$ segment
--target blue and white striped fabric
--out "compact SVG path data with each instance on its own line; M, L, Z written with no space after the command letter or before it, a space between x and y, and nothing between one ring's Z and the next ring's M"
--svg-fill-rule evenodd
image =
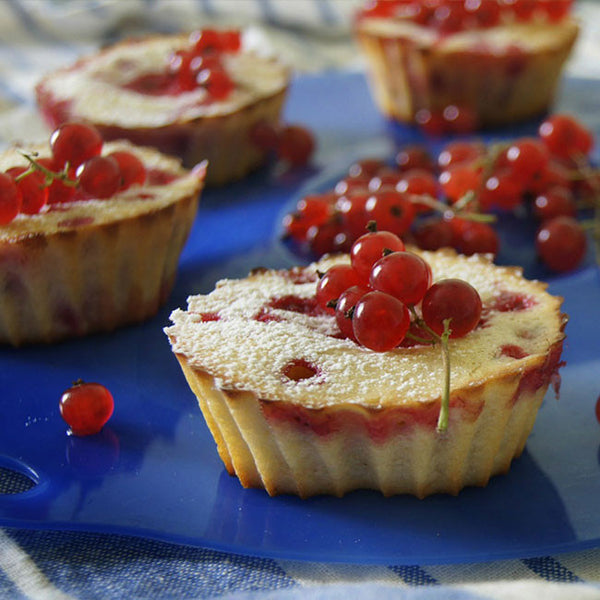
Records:
M86 532L61 532L0 528L0 598L55 600L105 598L140 598L327 599L359 598L499 600L539 598L585 600L600 599L600 549L560 555L472 564L371 566L285 561L230 554L145 539ZM348 38L350 18L359 0L1 0L0 5L0 144L40 133L44 128L33 112L33 85L43 73L68 63L88 51L121 38L151 31L172 32L216 23L237 26L258 25L278 52L300 70L319 70L331 68L355 68L360 64ZM571 66L575 73L600 78L600 4L581 2L578 8L590 28ZM0 469L0 494L3 490Z

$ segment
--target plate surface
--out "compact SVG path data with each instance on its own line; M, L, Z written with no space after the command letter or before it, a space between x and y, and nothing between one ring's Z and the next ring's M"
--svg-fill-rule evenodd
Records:
M441 563L523 557L600 546L600 515L596 507L600 492L600 426L593 413L600 390L597 375L600 370L600 280L590 255L586 266L572 275L550 278L550 291L565 298L564 309L570 316L560 401L548 394L522 458L515 461L509 475L494 478L485 489L467 489L456 497L438 496L419 501L410 497L384 498L374 492L358 491L341 499L322 497L305 500L287 496L270 498L260 490L246 490L224 471L201 414L162 332L172 308L185 305L187 294L209 292L219 278L244 276L254 266L283 267L295 260L275 239L281 214L305 190L321 187L355 158L373 155L392 157L393 137L413 142L418 134L406 128L389 128L375 110L361 74L332 74L297 78L287 106L287 121L305 123L319 133L319 149L315 169L292 173L264 171L226 189L206 191L188 244L182 256L179 278L169 303L152 321L112 333L40 348L0 349L0 385L2 404L0 423L0 468L25 474L38 484L21 494L0 494L0 525L126 533L216 549L277 558L392 564ZM70 382L80 377L108 385L117 401L114 416L101 434L87 438L68 437L58 410L58 398ZM598 95L598 83L570 80L565 87L560 108L578 112L591 125L591 97ZM501 261L522 260L529 275L538 276L530 248L512 239ZM504 234L514 236L515 227L508 226ZM535 130L531 124L513 134Z

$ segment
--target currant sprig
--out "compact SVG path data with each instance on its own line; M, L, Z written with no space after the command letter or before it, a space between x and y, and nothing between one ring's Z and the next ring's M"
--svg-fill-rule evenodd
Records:
M33 215L48 210L52 205L91 198L107 199L133 185L143 184L146 178L146 167L136 155L127 151L119 151L102 156L103 141L96 128L88 124L69 122L58 127L50 136L51 156L42 158L36 151L19 150L28 166L13 167L0 174L0 225L8 224L20 214Z
M390 232L380 231L371 223L371 230L355 242L350 253L350 264L335 265L320 275L316 288L316 301L325 311L333 312L342 335L373 351L382 352L394 350L407 339L420 344L440 345L444 376L437 430L442 434L448 427L450 389L450 356L449 339L463 337L476 327L481 317L482 305L478 292L467 282L457 279L445 279L432 284L432 273L429 264L419 255L406 251L402 240Z

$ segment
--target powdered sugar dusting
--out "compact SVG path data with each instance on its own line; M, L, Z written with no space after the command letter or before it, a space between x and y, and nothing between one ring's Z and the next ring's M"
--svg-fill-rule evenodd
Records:
M341 337L333 316L269 308L277 318L256 320L255 316L272 304L274 298L290 295L308 299L315 295L315 282L297 283L283 271L261 271L241 280L222 280L211 294L188 298L188 311L178 309L171 314L173 325L165 330L171 341L173 351L187 356L190 363L214 376L218 385L230 389L249 390L267 400L288 400L309 407L320 407L339 402L355 403L371 407L381 407L394 403L427 401L439 397L443 378L441 355L438 347L418 346L378 354ZM517 291L536 298L537 303L526 310L511 312L489 311L485 327L480 327L464 338L451 341L452 389L476 385L516 362L515 358L499 352L499 348L512 344L520 347L527 356L518 360L524 366L562 338L561 299L546 294L544 284L525 280L517 269L497 268L482 256L463 257L451 252L423 253L424 258L430 262L436 280L452 277L463 277L478 289L484 304L491 304L499 289ZM287 364L300 359L317 368L316 376L296 381L281 376ZM346 261L347 257L325 259L307 269L324 271L335 261ZM202 321L201 313L218 313L219 321Z

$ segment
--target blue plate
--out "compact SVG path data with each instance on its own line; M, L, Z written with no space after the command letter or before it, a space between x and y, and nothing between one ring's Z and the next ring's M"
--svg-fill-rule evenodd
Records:
M270 498L261 490L246 490L225 472L207 428L162 331L173 308L184 305L188 294L209 292L219 278L244 276L252 266L285 267L297 260L275 239L281 214L303 190L314 189L344 169L353 158L369 155L392 156L395 139L414 141L420 134L410 128L390 127L377 114L360 73L301 77L294 83L287 109L289 121L306 123L318 133L320 148L313 170L290 172L265 170L238 184L205 193L189 243L182 256L178 281L167 307L146 324L51 346L0 350L2 410L0 422L0 471L19 474L36 484L26 492L0 495L0 525L123 533L241 553L279 558L390 564L444 563L530 556L600 546L600 515L596 507L600 492L600 426L594 415L600 368L600 281L590 256L584 268L567 276L550 278L550 291L565 298L564 310L570 314L560 402L548 395L522 458L515 461L509 474L494 478L486 488L466 489L458 497L438 496L420 500L410 497L383 498L375 492L359 491L342 498L320 497L304 500L288 496ZM78 378L105 383L113 393L117 404L113 418L100 434L85 438L69 437L57 405L62 391ZM586 117L594 107L581 104L598 93L598 83L570 80L560 108L571 108ZM511 241L503 260L522 259L528 272L538 272L529 246Z

